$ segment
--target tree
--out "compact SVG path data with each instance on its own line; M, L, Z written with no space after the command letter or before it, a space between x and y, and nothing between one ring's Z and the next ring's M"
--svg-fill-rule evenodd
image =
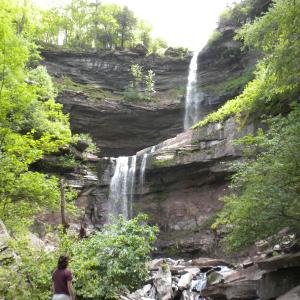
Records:
M52 91L46 91L45 86L39 81L43 75L41 71L30 71L27 67L32 59L38 56L35 45L26 37L32 36L27 27L20 32L15 21L16 16L13 12L19 11L12 2L0 2L0 17L1 21L0 34L0 151L0 217L11 230L21 227L23 222L27 224L35 213L43 208L52 208L58 206L59 194L57 179L37 172L30 171L30 164L41 158L44 153L57 151L58 147L63 146L69 141L71 136L68 118L61 112L61 105L55 103L51 96Z
M150 25L144 21L139 21L137 27L138 33L137 35L138 43L142 43L147 49L150 47L152 39L151 34L152 29L151 25Z
M137 19L135 17L133 12L129 10L127 6L124 6L122 10L116 15L117 20L119 25L118 32L120 36L120 47L123 49L125 47L125 43L130 45L134 35L133 29L137 23Z
M236 250L244 246L253 244L256 240L267 237L278 232L281 229L287 227L297 232L300 230L300 159L299 155L300 147L300 108L298 104L287 117L278 116L269 121L270 125L269 131L265 135L261 130L256 137L252 136L246 136L239 141L248 151L252 155L245 161L235 165L237 172L234 176L231 188L232 192L231 195L225 198L225 206L217 221L216 226L220 224L229 224L228 234L225 240L228 248ZM258 149L261 153L257 157L253 158Z

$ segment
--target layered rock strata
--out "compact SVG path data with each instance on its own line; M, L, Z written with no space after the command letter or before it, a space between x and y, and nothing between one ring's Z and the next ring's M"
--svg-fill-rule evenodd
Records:
M211 124L205 127L188 131L157 145L152 153L149 148L137 153L137 164L136 181L132 203L134 214L142 212L147 213L150 217L151 222L158 225L161 231L158 248L173 254L178 253L188 255L214 253L219 252L214 248L215 238L209 228L216 213L222 206L221 197L226 194L229 177L232 173L231 162L241 159L242 153L238 147L233 145L232 141L246 134L256 132L256 126L250 125L241 130L238 129L237 125L233 119L229 119L222 124ZM100 224L104 223L108 207L108 201L109 184L115 168L115 159L102 159L98 164L98 171L99 183L95 191L94 205L96 210L101 211L102 218L98 218ZM143 156L148 151L148 156L145 168L145 178L143 186L139 184L140 173Z

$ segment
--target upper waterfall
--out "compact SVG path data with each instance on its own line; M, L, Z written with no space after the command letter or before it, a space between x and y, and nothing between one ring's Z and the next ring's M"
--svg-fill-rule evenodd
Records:
M184 130L188 129L198 121L200 116L199 105L201 101L201 94L198 92L197 87L197 68L198 70L197 60L200 50L196 50L198 51L194 51L193 56L190 63L189 68L188 80L187 85L186 91L185 110L184 126Z

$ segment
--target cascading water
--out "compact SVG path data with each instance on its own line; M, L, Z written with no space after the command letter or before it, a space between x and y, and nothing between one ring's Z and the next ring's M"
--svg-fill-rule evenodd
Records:
M139 186L142 191L144 185L145 179L145 173L147 162L149 156L149 152L147 152L143 154L141 165L140 171L139 182ZM150 150L150 154L154 153L156 146L152 146Z
M185 111L184 126L184 130L187 130L198 121L199 121L200 116L199 105L202 99L202 93L199 93L197 89L197 67L198 69L197 61L198 55L200 51L198 50L194 52L189 67L188 81L186 91Z
M110 183L109 198L109 214L114 216L123 215L127 219L132 218L132 205L134 190L135 179L136 167L136 155L131 157L118 157L116 163L115 171Z

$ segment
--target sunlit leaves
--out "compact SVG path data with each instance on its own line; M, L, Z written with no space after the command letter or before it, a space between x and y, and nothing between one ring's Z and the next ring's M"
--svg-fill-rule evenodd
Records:
M225 207L215 225L224 224L229 224L229 233L225 240L229 249L238 249L243 246L250 245L257 240L278 232L281 228L288 227L297 231L300 229L300 155L300 109L297 105L292 112L286 117L279 117L272 119L269 132L265 134L260 133L255 137L246 137L242 139L241 143L247 146L254 145L256 149L259 149L260 153L254 160L253 153L250 158L242 163L236 164L236 173L233 178L231 195L225 198Z
M67 116L63 115L60 105L53 100L54 92L51 80L45 69L41 67L30 71L27 67L32 57L37 57L34 46L29 40L32 32L27 7L21 10L15 1L2 1L0 7L0 108L0 217L7 225L10 230L17 229L21 224L30 222L30 217L43 208L51 208L58 204L59 197L58 193L57 180L38 173L29 171L30 164L41 158L44 153L57 151L58 147L63 146L70 140L71 135Z

